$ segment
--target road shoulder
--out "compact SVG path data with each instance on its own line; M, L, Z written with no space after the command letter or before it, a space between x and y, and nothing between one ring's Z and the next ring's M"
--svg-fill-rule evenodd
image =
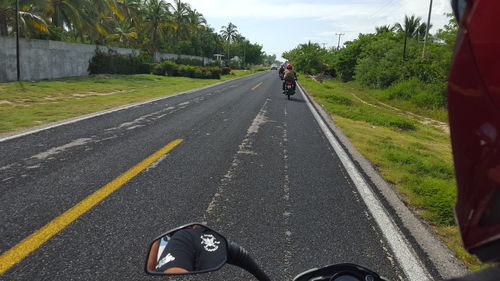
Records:
M370 181L371 187L384 204L395 221L399 224L407 238L413 245L414 249L419 255L432 273L442 278L450 278L464 275L469 272L463 263L456 258L450 249L431 233L428 226L419 219L413 213L402 201L398 195L388 183L380 177L370 162L355 148L351 142L339 128L334 123L331 115L311 97L303 87L301 87L314 107L349 154L352 159L366 178Z

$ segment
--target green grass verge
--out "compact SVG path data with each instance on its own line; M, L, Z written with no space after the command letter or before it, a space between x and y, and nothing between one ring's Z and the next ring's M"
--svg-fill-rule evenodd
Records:
M397 110L375 105L380 101L378 91L360 88L356 83L344 83L334 80L326 80L322 83L307 79L300 82L314 98L319 103L329 112L333 115L333 119L360 152L373 164L384 179L393 185L405 202L411 206L414 211L430 225L435 232L457 255L470 269L475 270L485 267L479 260L465 252L461 246L460 238L454 219L453 208L456 197L456 188L449 135L444 131L433 126L423 124ZM443 113L426 114L427 110L421 110L417 112L426 117L435 117ZM413 109L409 106L403 110ZM398 106L395 102L391 106Z
M34 82L18 82L0 83L0 134L7 133L47 123L61 120L137 102L143 101L205 86L255 73L254 71L237 70L228 75L223 76L221 80L205 79L196 79L180 77L167 77L151 75L100 75L85 77L74 77L54 80Z

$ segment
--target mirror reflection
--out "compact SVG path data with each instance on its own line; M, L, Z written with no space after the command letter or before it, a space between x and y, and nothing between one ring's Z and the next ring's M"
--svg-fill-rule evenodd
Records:
M155 274L176 274L191 273L213 271L218 269L226 262L227 256L227 243L225 238L216 232L201 225L192 225L169 232L159 239L155 240L151 245L147 263L147 272Z

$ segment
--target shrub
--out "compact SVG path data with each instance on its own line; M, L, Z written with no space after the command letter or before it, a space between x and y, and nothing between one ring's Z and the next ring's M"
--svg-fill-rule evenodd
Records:
M203 73L201 69L200 68L196 68L193 73L193 78L203 78Z
M180 65L179 66L177 70L177 76L186 77L187 77L187 71L186 67L188 66Z
M166 60L161 63L163 71L166 74L164 75L172 76L176 76L178 71L178 67L180 67L175 63L171 61Z
M103 52L97 49L94 57L90 60L89 65L89 72L92 74L135 74L150 73L151 69L150 64L142 60L142 58L137 56L131 55L121 55L111 50L107 53Z
M196 67L192 66L185 66L186 71L186 75L185 76L190 78L194 78L195 74Z
M445 93L442 89L442 85L427 85L422 82L417 78L413 77L413 78L395 83L385 90L385 94L388 99L398 99L405 100L409 101L419 107L430 109L434 109L442 107L446 105L446 97Z
M416 78L412 78L404 81L400 81L392 85L386 90L386 94L389 99L396 99L409 100L414 96L420 91L421 84L419 80Z
M414 123L410 121L403 119L395 119L389 121L389 125L392 127L398 128L398 129L406 131L411 131L416 130L416 127Z
M179 58L175 60L175 63L183 65L196 66L203 66L203 60L188 58Z
M230 62L229 60L228 66L229 68L234 69L240 69L241 67L240 62L235 60L231 60Z
M217 67L205 67L182 65L178 65L171 61L164 61L161 63L156 63L152 65L153 74L157 75L161 75L176 76L193 78L210 79L220 79L222 70Z
M334 103L348 106L352 106L353 104L352 100L351 100L348 98L344 97L340 97L333 95L329 95L326 99L331 102Z
M212 67L214 68L210 68L210 72L212 73L212 78L215 79L220 79L220 78L222 74L222 69L217 67Z
M227 75L231 73L231 68L227 67L223 67L221 70L221 75Z
M156 75L160 75L164 76L165 74L165 72L162 65L158 63L153 63L152 65L151 63L152 74Z

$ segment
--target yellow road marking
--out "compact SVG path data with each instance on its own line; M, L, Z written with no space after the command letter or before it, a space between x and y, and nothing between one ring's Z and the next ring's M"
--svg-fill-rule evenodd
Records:
M40 229L29 236L7 251L1 254L0 259L0 276L11 267L23 259L38 248L48 240L62 230L67 226L119 188L133 178L183 141L183 139L178 139L173 141L144 160L90 195L65 212L48 223Z
M255 86L251 89L253 91L263 84L263 82L261 82Z

